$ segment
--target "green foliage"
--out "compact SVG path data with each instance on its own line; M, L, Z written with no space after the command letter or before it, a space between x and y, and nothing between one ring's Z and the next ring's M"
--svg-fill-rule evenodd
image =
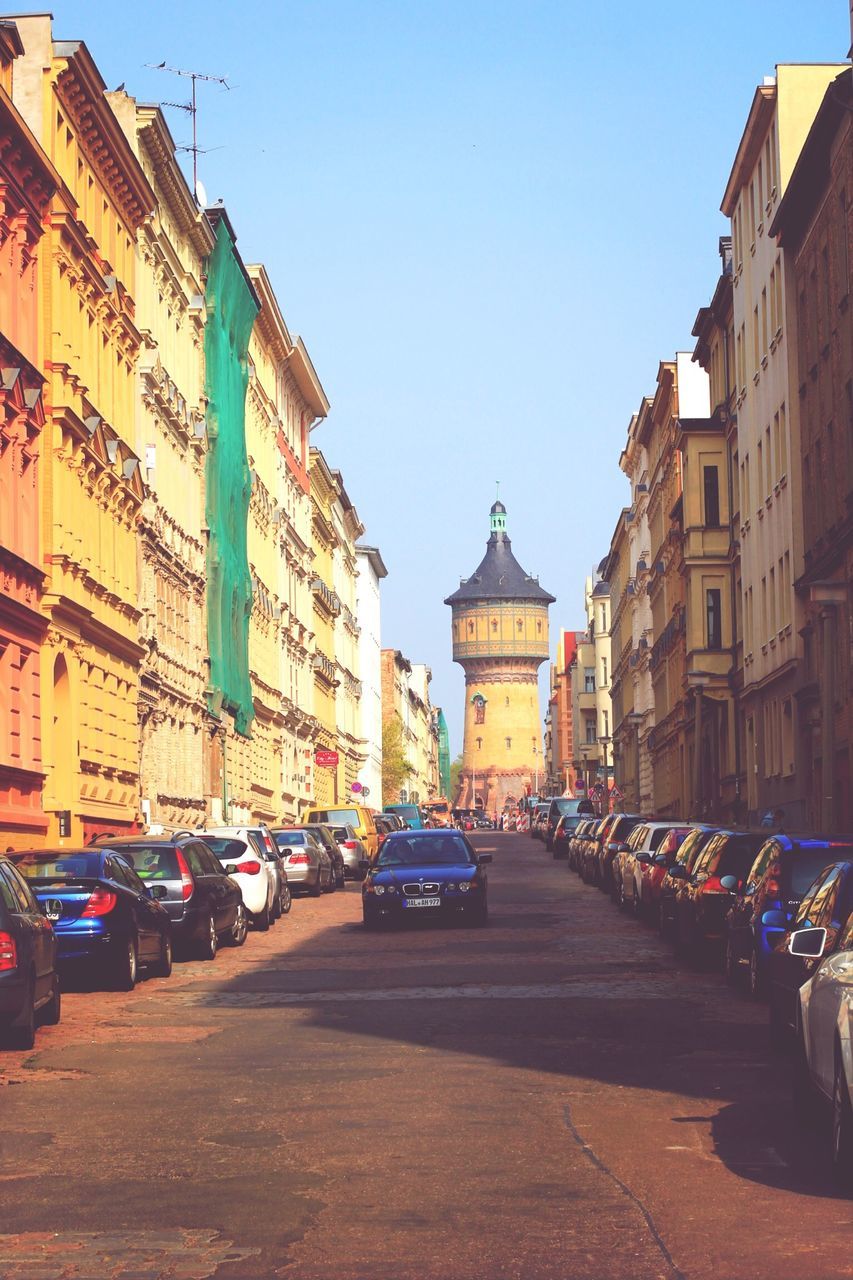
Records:
M407 778L415 769L406 757L403 741L403 724L395 714L382 721L382 749L383 753L382 776L382 796L384 804L399 802L399 794Z
M450 789L448 793L448 798L452 804L455 804L458 797L460 786L460 775L463 762L463 758L460 753L450 765L449 773L450 779Z

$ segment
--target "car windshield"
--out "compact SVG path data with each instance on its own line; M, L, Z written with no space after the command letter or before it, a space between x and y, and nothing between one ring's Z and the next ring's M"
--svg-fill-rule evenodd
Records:
M348 831L345 827L335 827L332 833L336 841L339 843L352 839Z
M233 862L243 857L247 852L251 852L245 842L241 840L214 836L205 836L201 838L205 844L221 862L226 863Z
M411 839L396 836L388 838L379 856L378 863L379 867L399 865L471 865L474 861L464 840L457 836L441 836L437 835Z
M556 799L552 802L556 807L556 811L560 814L577 814L582 799L578 798L565 797Z
M407 804L401 804L393 806L388 806L386 812L396 814L405 818L415 818L419 817L419 811L417 805Z
M324 810L312 810L310 815L313 823L326 824L349 824L355 827L359 826L359 819L358 810L351 808L336 808Z
M280 831L275 833L275 840L279 848L289 846L303 845L309 842L309 833L298 830L292 831Z
M66 853L61 852L33 852L9 855L19 872L28 880L43 880L53 882L64 881L68 882L83 878L98 878L101 873L101 853L73 852Z
M144 880L158 879L163 880L182 878L174 846L152 845L122 845L113 850L127 861L134 869L139 877Z
M793 857L789 859L791 882L791 892L796 895L802 897L821 871L836 859L836 848L801 848L795 852ZM847 846L840 849L840 858L853 858L853 847Z

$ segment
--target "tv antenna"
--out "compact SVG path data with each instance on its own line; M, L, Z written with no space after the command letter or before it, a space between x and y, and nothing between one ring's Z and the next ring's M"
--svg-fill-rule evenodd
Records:
M183 111L191 117L192 125L192 145L177 147L179 151L191 153L193 158L193 192L195 200L199 204L198 154L205 154L208 149L199 148L197 138L197 81L217 83L229 91L231 87L227 78L203 73L191 70L172 67L164 61L159 64L145 64L149 68L163 71L191 80L191 100L187 102L163 102L162 105Z

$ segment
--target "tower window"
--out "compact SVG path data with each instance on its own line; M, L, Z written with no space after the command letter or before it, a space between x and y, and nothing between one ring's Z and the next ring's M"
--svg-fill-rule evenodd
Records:
M473 635L475 630L475 625L473 621L469 621L468 626L469 635Z
M542 624L541 620L537 620L537 632L541 634L542 630Z
M478 694L472 699L475 710L475 723L479 724L483 724L485 720L485 713L486 705L484 697Z
M482 741L483 741L481 737L478 737L476 740L478 750L482 748Z
M498 624L496 619L492 619L491 624L491 625L493 632L497 632Z
M506 737L505 741L506 745L506 748L509 750L511 747L511 743L512 741L510 737Z
M516 623L518 631L519 630L521 630L523 625L522 620L519 618Z

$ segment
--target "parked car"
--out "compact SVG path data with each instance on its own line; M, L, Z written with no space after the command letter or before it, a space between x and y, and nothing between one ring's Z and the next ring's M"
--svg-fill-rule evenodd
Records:
M745 971L750 993L756 999L765 993L767 960L792 921L804 895L820 871L831 861L853 858L853 842L836 837L787 835L781 833L765 839L747 876L745 884L736 896L727 916L724 967L727 980L733 984ZM779 913L784 914L784 923L780 923Z
M717 828L706 824L691 824L692 829L678 850L678 861L666 870L662 879L659 893L658 914L658 928L662 937L670 937L674 934L677 915L677 899L692 871L695 864L707 843L716 832ZM681 876L680 867L686 871L686 876Z
M553 850L555 834L558 822L563 816L570 815L579 818L583 810L582 806L590 804L585 798L565 797L554 797L548 803L546 815L544 836L546 847L549 851Z
M315 824L306 824L305 829L311 832L323 846L330 858L335 888L344 887L345 883L345 866L342 853L330 827L324 824L317 823Z
M7 857L0 856L0 1037L8 1047L26 1050L33 1048L37 1023L56 1025L61 1018L61 994L57 963L57 942L55 934L30 886Z
M530 836L535 839L544 839L545 829L550 805L550 801L540 801L536 805L532 815L530 827Z
M112 841L107 850L116 853L132 867L136 876L148 887L165 910L171 923L171 938L176 951L182 955L195 954L205 960L213 960L221 942L240 946L245 937L247 922L240 889L200 837L179 832L170 837L131 837Z
M376 828L378 839L378 845L380 849L388 835L393 831L403 829L408 829L402 820L391 814L385 813L374 815L374 823Z
M637 863L637 871L639 878L639 907L641 914L657 919L661 888L665 875L678 860L678 851L691 830L691 826L671 827L660 843L656 852L648 859L638 856Z
M599 820L592 818L585 818L580 821L568 846L568 861L569 869L579 873L583 857L584 844L588 836Z
M733 894L743 886L749 871L766 837L766 832L746 832L724 829L715 832L705 846L689 874L680 870L677 865L670 869L670 874L683 881L675 903L675 936L677 944L687 952L695 955L709 946L719 945L721 954L726 928L726 917L733 901Z
M350 824L367 849L370 860L378 854L379 843L373 813L363 805L355 804L330 807L309 806L303 815L303 824L321 823L332 827Z
M818 967L798 990L799 1070L799 1085L801 1092L805 1084L830 1105L832 1117L830 1155L834 1174L844 1190L853 1190L853 1046L851 1032L853 1021L853 913L851 913L838 939L837 949L826 957L824 951L827 940L822 931L809 928L793 933L790 942L791 955L811 956L820 948Z
M600 851L607 837L609 830L615 825L616 815L608 814L595 820L581 849L578 871L581 878L585 883L594 884L598 873Z
M349 879L363 879L363 874L360 868L360 864L367 859L367 851L350 824L345 826L332 828L332 833L337 842L344 862L345 874Z
M269 827L261 824L256 826L224 826L208 827L195 834L237 838L244 841L256 850L272 886L272 908L271 923L283 915L283 905L284 887L288 879L284 873L278 850Z
M332 892L336 888L331 860L325 848L311 831L304 827L283 827L274 829L274 836L284 862L290 886L293 891L303 890L318 898L322 892Z
M440 799L428 803L423 806L435 827L452 827L452 822L449 802L445 799Z
M145 965L151 974L168 977L172 966L172 941L169 917L162 904L114 849L91 848L81 849L40 850L10 854L9 859L26 881L54 929L57 945L57 959L60 969L82 961L113 989L132 990L137 981L140 967Z
M614 858L621 845L626 843L632 831L644 820L640 815L630 814L619 814L598 846L598 866L596 882L605 892L609 892L612 884L612 866Z
M618 847L614 855L612 866L613 889L611 895L620 908L629 908L639 915L640 907L639 859L651 860L668 831L685 825L680 819L642 822L631 832L626 842Z
M823 960L833 955L846 931L853 905L853 861L830 862L819 874L804 896L791 923L768 958L767 970L771 1039L776 1046L788 1044L797 1030L798 994L803 984L811 978ZM793 935L807 933L808 937L799 936L792 950ZM777 920L781 926L786 922L781 912Z
M268 874L256 848L235 837L221 836L205 833L201 839L240 888L245 913L249 921L261 932L267 931L274 917L274 881ZM284 911L289 911L291 903L290 890L285 875L283 895L281 899ZM243 928L234 939L236 945L241 945L247 934Z
M478 925L486 925L488 918L487 878L483 866L493 860L490 854L477 854L462 832L425 830L416 832L395 833L389 837L375 862L365 866L365 878L362 885L363 920L366 928L374 928L384 920L403 920L416 914L439 917L461 916Z
M552 843L552 851L555 859L568 859L570 844L584 818L575 814L565 814L558 820Z

